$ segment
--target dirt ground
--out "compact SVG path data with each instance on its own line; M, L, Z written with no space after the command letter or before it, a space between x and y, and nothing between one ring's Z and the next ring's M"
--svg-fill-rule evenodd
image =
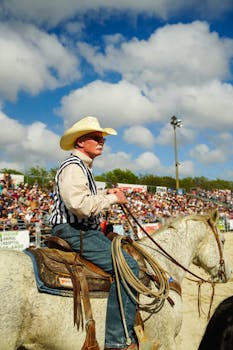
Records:
M207 322L207 317L212 290L212 288L206 283L203 284L201 288L201 301L202 313L200 318L198 312L198 288L197 284L186 279L185 279L182 285L184 309L182 327L181 331L176 339L177 347L178 350L197 350L201 339L208 321ZM217 305L224 299L233 294L233 275L228 282L224 284L216 284L215 291L211 315L212 314ZM226 239L225 243L224 252L232 269L233 269L233 231L224 233ZM198 267L192 265L190 268L191 271L203 277L206 277Z

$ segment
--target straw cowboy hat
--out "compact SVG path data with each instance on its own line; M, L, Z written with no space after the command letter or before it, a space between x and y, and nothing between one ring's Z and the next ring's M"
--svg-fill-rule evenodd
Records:
M102 128L99 123L98 119L96 117L88 116L76 122L73 126L72 126L68 129L67 129L63 135L60 140L60 147L64 150L70 150L74 148L74 144L77 139L82 136L96 131L102 132L103 136L111 135L115 135L117 134L116 130L115 130L111 128Z

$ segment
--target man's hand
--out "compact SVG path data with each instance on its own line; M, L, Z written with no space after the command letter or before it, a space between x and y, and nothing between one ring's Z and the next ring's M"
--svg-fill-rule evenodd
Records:
M116 197L117 195L118 201L117 203L120 204L127 204L128 202L128 201L123 192L120 191L120 192L115 193Z
M118 199L117 203L120 204L127 204L128 202L128 201L124 193L118 188L111 188L107 190L107 193L110 194L114 194L116 195Z

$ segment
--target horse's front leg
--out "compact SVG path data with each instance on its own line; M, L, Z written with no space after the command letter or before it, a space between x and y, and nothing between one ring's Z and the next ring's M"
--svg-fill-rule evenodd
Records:
M159 312L156 312L144 323L145 331L149 339L154 340L158 339L160 343L159 350L177 350L175 339L179 333L181 328L182 322L182 304L181 297L175 292L171 291L170 294L174 302L173 307L167 300L164 304L162 308ZM146 319L146 314L147 313L143 314L143 319Z

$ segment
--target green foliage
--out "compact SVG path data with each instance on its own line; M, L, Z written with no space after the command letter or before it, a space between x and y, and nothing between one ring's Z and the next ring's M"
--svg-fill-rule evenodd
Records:
M131 171L127 169L123 170L118 168L114 170L107 172L95 177L95 181L101 181L106 182L108 188L112 186L112 185L117 183L138 184L147 185L149 191L155 192L157 186L164 186L170 188L175 189L176 183L175 179L171 177L167 176L161 177L152 174L142 175L137 176ZM185 189L187 193L194 188L202 188L207 190L220 189L228 189L233 191L233 181L229 181L218 179L210 180L205 177L188 177L179 180L179 187ZM36 181L41 187L47 187L50 181L54 181L55 176L57 169L55 168L51 169L48 171L45 169L38 166L30 168L25 174L13 169L7 169L5 168L1 170L2 173L17 174L24 175L26 181L29 185L33 185Z
M13 169L8 168L10 169L6 168L4 168L0 170L0 173L14 174L17 175L25 175L21 172Z
M97 175L96 177L95 175L95 180L98 181L102 182L106 182L105 179L106 179L104 175Z
M151 175L153 174L147 174L149 175L144 175L143 177L142 174L139 178L139 183L143 185L147 185L150 184L152 186L157 186L159 182L160 178L157 176Z
M46 169L45 169L38 166L36 167L31 167L25 174L25 182L29 184L30 185L32 185L36 183L40 186L43 187L47 187L49 182L49 181L54 180L54 176L53 175L55 171L56 170L51 169L49 173Z
M53 181L55 179L56 173L58 169L59 168L51 168L48 174L48 175L51 179Z
M107 183L108 186L111 186L112 184L121 183L134 184L138 184L138 177L129 170L128 169L124 170L119 169L119 168L101 175L101 180L98 181L103 181Z
M155 192L156 188L156 186L161 186L171 188L175 188L175 179L171 178L173 177L164 176L166 177L161 177L150 174L151 175L145 175L140 177L138 183L141 184L149 186L149 190Z

